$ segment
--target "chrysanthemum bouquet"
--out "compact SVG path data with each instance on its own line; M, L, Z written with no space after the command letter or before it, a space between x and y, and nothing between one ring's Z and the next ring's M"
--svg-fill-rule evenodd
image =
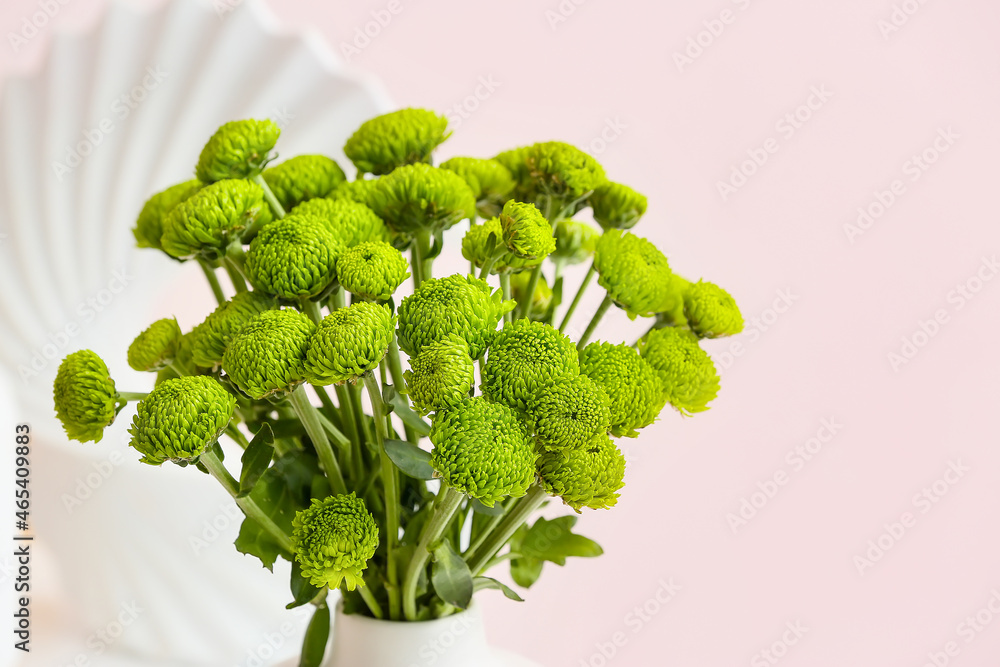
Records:
M200 264L219 306L187 333L171 318L152 323L126 351L129 367L156 374L150 393L119 392L103 359L87 349L63 360L53 388L57 414L71 439L96 442L128 402L137 401L130 443L148 465L191 465L219 481L246 514L235 547L271 568L278 557L291 561L290 606L315 604L302 664L318 664L330 628L329 591L341 592L345 612L409 622L441 617L468 607L475 591L491 587L518 601L517 592L484 574L504 561L518 587L530 588L546 563L601 554L598 544L572 532L576 516L530 519L551 498L575 510L612 508L622 487L626 461L613 438L635 437L669 404L685 416L706 409L719 390L718 373L698 340L736 334L744 324L733 298L711 282L689 282L671 271L666 258L651 242L628 232L646 212L646 197L608 178L595 158L566 143L546 142L506 151L491 159L456 157L432 167L432 153L448 136L446 119L426 110L404 109L365 122L345 143L344 152L358 170L352 182L328 156L304 154L269 167L280 131L271 121L243 120L224 124L204 146L192 179L152 196L138 216L134 232L138 245ZM651 328L633 345L589 341L612 304L634 317L653 318ZM443 250L443 231L469 220L461 252L471 264L469 273L433 278L433 261ZM607 294L578 341L564 333L594 275ZM565 267L587 261L591 266L567 309L561 309ZM226 461L218 440L225 435L244 451L239 461ZM222 269L235 295L227 299L217 274ZM598 226L571 218L589 208ZM412 276L412 291L398 289Z

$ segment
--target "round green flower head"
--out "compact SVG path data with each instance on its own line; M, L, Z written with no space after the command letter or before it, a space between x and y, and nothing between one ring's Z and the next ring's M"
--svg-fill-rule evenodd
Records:
M555 227L554 232L556 247L551 256L554 261L572 265L581 263L591 258L595 251L598 240L601 235L598 231L588 224L572 220L560 220Z
M483 374L483 393L488 398L525 413L542 388L554 377L576 375L580 372L576 347L572 340L548 324L520 319L507 325L497 333L489 348Z
M388 306L367 302L359 302L345 308L339 308L322 320L309 340L305 362L305 377L314 385L342 384L347 381L353 382L366 373L375 369L384 357L392 339L394 322Z
M474 498L489 507L508 496L522 497L535 479L535 464L537 457L525 427L518 417L506 406L488 401L481 397L465 399L448 409L437 413L432 424L430 439L434 445L430 463L445 484Z
M699 281L690 285L684 293L684 314L691 329L701 338L715 338L737 334L743 330L744 322L735 300L724 290L711 282Z
M182 333L175 318L166 318L156 321L141 333L130 345L127 352L128 365L136 371L147 372L155 372L161 370L172 362L176 354Z
M337 163L331 158L321 155L301 155L289 159L264 171L262 177L286 212L302 202L319 197L324 197L346 180L345 174Z
M372 200L372 195L378 183L378 179L367 179L359 178L353 181L347 181L339 185L330 192L326 198L336 201L345 200L363 204L370 207Z
M452 406L467 398L475 383L474 365L464 340L454 336L430 344L424 347L419 354L410 359L410 369L404 373L408 394L416 409L424 414Z
M316 198L303 203L293 209L293 213L316 216L322 218L328 230L346 247L352 247L362 242L375 241L390 242L391 236L384 222L367 205L347 199L338 199Z
M504 301L499 290L493 291L487 282L471 276L456 275L425 280L415 292L403 299L398 308L398 338L400 348L411 357L417 355L425 346L455 334L464 339L469 347L469 354L472 359L480 359L495 335L497 325L505 313L513 309L515 303L510 300Z
M534 201L551 197L563 205L567 205L594 191L607 180L603 167L592 156L565 142L552 141L538 143L527 148L523 156L528 182L527 188L535 195ZM577 210L582 207L582 203L577 203Z
M206 448L215 443L232 419L236 401L219 382L208 376L186 376L163 382L139 403L129 432L132 436L130 445L143 455L141 462L157 466L168 461L185 464L196 461Z
M170 187L152 196L144 205L140 212L135 225L132 231L138 247L161 249L161 241L164 219L174 208L202 188L205 184L195 179Z
M512 254L519 258L528 259L542 259L550 254L556 247L551 225L534 204L518 202L510 199L504 206L499 218L503 234L503 241Z
M243 393L252 398L259 399L291 390L305 380L305 359L310 339L317 327L307 316L294 309L266 310L251 320L231 338L226 348L221 366L229 378Z
M335 591L344 581L349 591L365 585L362 575L379 544L379 530L374 518L368 510L363 500L352 494L330 496L323 499L315 498L307 509L297 512L293 520L292 540L296 559L301 568L302 574L316 588L328 587Z
M463 237L462 246L462 253L465 258L481 268L492 256L489 245L489 238L492 233L495 238L493 247L504 247L503 230L499 218L491 218L479 224L473 224ZM518 272L533 268L542 262L544 258L530 259L519 258L508 251L494 261L490 273L494 274L505 272Z
M532 297L532 303L531 318L544 321L548 318L549 310L552 305L553 292L544 275L540 275ZM511 274L510 283L512 297L517 303L521 303L528 298L527 291L531 276L530 272L519 272Z
M361 243L344 251L338 259L337 270L340 283L350 293L365 300L387 301L403 281L409 277L408 263L398 249L382 241Z
M195 170L197 178L206 183L211 183L225 179L242 179L259 173L267 162L281 132L280 128L272 120L257 120L249 119L228 122L221 126L209 140L202 150Z
M671 273L667 259L654 245L645 239L631 234L623 234L618 230L609 230L603 234L597 244L594 259L594 266L600 276L598 281L615 303L625 310L632 320L637 316L648 317L656 314L667 300L671 290Z
M632 228L639 220L645 212L647 207L647 198L630 187L614 182L606 182L598 187L591 196L588 201L593 210L594 219L605 229L619 229L626 230Z
M465 180L475 196L478 214L484 218L496 216L509 198L516 184L510 170L497 160L466 157L454 157L440 164L440 168L455 172Z
M248 277L254 285L268 293L289 300L314 297L322 293L336 279L336 263L343 246L327 228L320 217L295 213L265 226L252 241L246 255L246 269Z
M593 509L609 509L615 505L619 496L617 491L624 486L625 457L608 435L603 433L593 437L589 444L569 451L567 456L549 452L543 453L539 461L538 470L544 488L549 494L561 497L565 503L579 513L585 507Z
M54 383L53 395L56 414L69 439L84 442L99 442L103 436L103 430L113 422L116 416L117 390L104 361L95 353L89 350L80 350L69 355L60 363Z
M712 359L699 345L696 337L688 330L668 327L654 330L638 342L640 354L658 372L669 403L686 416L709 409L707 403L715 399L720 388L718 375Z
M404 165L429 162L432 151L451 135L447 130L447 119L431 111L415 108L406 108L367 120L345 143L344 153L354 164L360 173L387 174Z
M403 234L411 234L420 230L436 231L450 228L460 220L473 217L476 213L476 201L472 191L463 179L453 172L421 163L400 167L388 175L376 181L377 185L371 194L370 206L375 212L393 231Z
M190 346L191 358L196 365L203 368L213 368L221 364L226 347L231 337L237 333L246 323L262 312L275 308L277 304L275 299L260 292L252 291L244 291L236 294L229 300L220 305L201 323L195 327L187 336Z
M637 430L653 423L666 402L664 390L655 370L636 350L625 344L613 345L609 343L594 342L586 346L580 355L580 371L601 386L610 398L611 424L611 434L617 436L637 437Z
M535 438L539 445L546 450L565 453L582 447L588 443L598 434L606 434L611 427L610 399L601 387L585 375L556 378L539 390L531 400L529 413L534 422Z
M263 189L255 183L245 180L222 180L203 188L175 207L163 220L162 249L173 257L184 259L200 254L222 254L231 242L238 239L242 232L256 222L265 223L271 220L270 209L264 200Z

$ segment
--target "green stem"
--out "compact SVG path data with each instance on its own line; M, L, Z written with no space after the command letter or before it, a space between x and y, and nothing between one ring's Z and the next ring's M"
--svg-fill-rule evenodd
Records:
M269 204L276 217L279 219L285 217L286 213L284 209L275 196L265 180L263 179L262 175L258 173L253 177L253 181L259 185L263 190L265 199Z
M559 328L560 333L564 331L580 302L585 291L596 272L596 267L592 264L584 278Z
M317 409L311 403L305 390L305 385L300 385L288 395L289 401L303 425L313 444L322 465L331 483L334 494L347 495L347 489L340 468L319 417Z
M476 552L502 521L516 503L518 499L512 498L507 501L504 508L504 512L490 518L488 522L481 530L462 556L467 560L471 559Z
M223 259L223 265L233 285L235 292L239 293L247 291L246 281L241 273L234 260L227 254Z
M412 242L411 253L411 266L413 274L414 289L419 288L427 276L425 276L425 257L429 249L427 245L429 242L429 232L422 230L417 232Z
M392 336L386 357L391 378L396 391L402 398L405 403L409 405L408 398L402 392L405 388L405 382L402 369L398 344L395 335ZM404 429L407 440L413 444L417 444L419 437L413 429L404 422Z
M370 610L375 618L380 620L384 618L384 613L380 605L367 586L360 586L356 589L359 593L359 594Z
M202 269L214 296L218 304L224 303L226 299L220 283L214 269L210 266L206 260L198 258L198 262Z
M547 497L545 489L536 483L528 492L508 513L479 549L472 559L468 563L473 576L479 576L496 554L510 539L521 525L526 522L532 513L540 507Z
M400 617L401 607L398 575L395 559L395 553L398 547L399 520L399 487L395 467L385 449L384 443L387 436L384 418L385 410L378 381L370 371L364 375L364 381L372 404L385 500L386 531L387 539L387 591L389 598L390 618L397 621Z
M323 318L318 302L305 298L304 298L299 301L303 311L315 324L319 324Z
M361 453L362 444L356 419L351 392L343 385L336 385L335 389L338 399L342 424L347 432L347 436L351 443L353 461L355 468L355 476L360 477L362 473L363 461Z
M433 514L422 530L416 550L409 564L404 582L403 597L404 610L406 619L410 621L417 621L416 598L416 589L420 574L426 566L431 554L432 547L440 538L464 499L464 494L448 486L442 485Z
M503 300L507 300L511 299L510 275L509 272L501 272L499 275L499 279L501 287ZM510 323L512 320L512 313L509 311L505 313L504 318L505 323Z
M148 392L118 392L118 398L122 399L126 401L136 401L143 400L147 395L148 397Z
M205 450L200 457L200 461L210 473L214 477L221 483L247 517L255 521L273 538L283 550L290 554L294 552L293 546L290 538L249 496L238 497L239 489L239 484L228 472L220 459L211 450Z
M241 448L245 450L250 445L245 435L232 423L225 429L226 434L230 436Z
M525 293L525 302L520 309L521 313L520 317L526 319L530 319L533 305L533 296L541 275L542 271L543 262L540 262L532 272Z
M600 305L597 310L580 339L577 345L578 350L582 350L586 345L592 335L603 317L612 304L611 295L607 295Z

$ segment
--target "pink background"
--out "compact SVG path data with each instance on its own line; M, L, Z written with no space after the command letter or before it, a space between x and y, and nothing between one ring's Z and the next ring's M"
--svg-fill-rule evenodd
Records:
M922 665L954 641L948 664L985 667L1000 659L1000 620L983 611L978 632L965 625L1000 588L998 522L1000 495L996 427L1000 280L976 282L997 270L986 262L1000 251L997 187L1000 140L1000 5L986 0L919 3L915 0L647 2L630 1L470 3L459 0L398 0L402 9L351 62L381 78L397 104L447 110L475 95L480 77L498 83L459 124L440 155L490 155L514 145L555 138L579 144L597 155L611 176L649 195L649 212L636 231L662 247L679 273L720 283L738 299L749 325L743 337L708 344L720 367L723 389L711 411L686 420L670 413L626 447L632 465L617 509L583 515L579 528L605 545L605 557L551 567L521 606L489 593L481 595L495 640L552 667L587 665L773 665L758 652L787 637L786 624L808 628L779 659L787 667ZM271 0L274 11L288 27L318 29L338 52L388 1L341 3ZM50 28L15 55L5 36L37 8L35 0L6 0L0 8L0 75L32 67L43 51ZM765 164L724 201L716 185L764 145L772 150ZM897 180L895 201L866 231L850 240L844 229ZM726 518L776 475L786 482L735 532ZM103 1L71 0L52 24L83 25L100 14ZM908 362L894 369L889 359L942 309L942 322ZM631 341L641 328L616 311L603 323L602 338ZM829 441L806 463L785 456L819 433ZM815 97L793 134L784 118L808 101L814 88L833 94L824 103ZM883 35L878 22L891 20L895 4L916 11L898 30ZM700 35L706 48L682 68L674 57ZM868 568L856 563L879 537L889 550ZM926 150L936 161L914 181L911 160ZM940 129L958 135L940 156L932 148ZM655 601L663 580L681 587L663 606ZM621 645L607 661L600 654L617 637ZM549 24L558 8L572 9L563 22ZM821 428L825 419L839 425L831 440ZM975 294L968 300L954 290L968 282ZM593 288L586 303L591 310L603 295ZM770 310L782 293L792 305ZM739 341L742 354L725 355Z

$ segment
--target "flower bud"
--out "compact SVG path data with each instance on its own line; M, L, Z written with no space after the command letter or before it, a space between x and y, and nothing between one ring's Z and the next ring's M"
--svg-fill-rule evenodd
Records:
M262 175L264 180L284 209L288 211L302 202L316 198L324 197L346 180L344 173L338 164L331 158L321 155L301 155L289 159L265 170Z
M202 188L204 184L196 178L170 187L165 190L153 195L144 205L138 216L133 232L138 247L161 249L161 241L164 219L174 208Z
M701 338L716 338L740 333L744 327L744 321L735 300L725 290L710 282L700 281L690 285L684 293L684 314L691 329Z
M192 361L198 366L204 368L213 368L221 364L226 347L231 337L237 333L246 323L262 312L275 308L277 304L275 299L260 292L246 291L237 294L217 307L204 321L195 327L187 336Z
M671 274L667 258L651 243L645 239L631 234L623 234L617 230L609 230L603 234L598 242L594 258L594 266L600 276L598 281L614 302L624 309L632 320L637 316L648 317L657 313L669 297L671 289Z
M493 257L497 248L504 249L503 231L499 218L491 218L479 224L472 224L463 238L462 245L462 253L465 258L481 268ZM492 274L504 272L518 272L536 267L542 262L542 258L534 259L528 259L518 258L508 251L503 253L500 257L495 259L491 269ZM492 233L494 240L492 249L489 244L489 238Z
M556 248L551 223L543 217L536 205L509 200L505 205L499 217L503 235L503 241L512 254L519 258L532 260L545 258Z
M611 423L611 434L616 436L637 437L637 430L653 423L666 402L665 393L658 376L652 366L642 358L636 350L626 344L614 345L607 343L595 342L586 346L580 355L580 371L589 377L604 389L610 399Z
M651 330L639 343L638 348L642 357L657 371L669 403L686 416L709 409L707 403L715 399L719 389L719 378L710 356L699 346L697 337L689 330L670 327Z
M569 144L555 141L537 143L527 148L523 154L526 182L519 186L533 195L532 201L541 201L550 197L561 206L567 206L594 191L606 181L604 169L592 156ZM570 214L583 207L583 202L577 202Z
M352 494L330 496L323 499L314 498L309 507L296 513L293 522L292 540L296 559L301 568L302 574L316 588L328 587L335 591L343 581L349 590L354 590L359 586L364 586L363 573L379 545L379 530L374 518L368 510L363 500Z
M624 486L625 457L607 434L602 433L593 437L589 444L569 451L567 456L549 452L543 453L539 461L538 470L544 488L549 494L561 497L565 503L579 513L584 506L593 509L609 509L615 505L619 496L617 491Z
M467 157L454 157L440 164L440 168L452 171L462 177L469 186L475 196L478 215L484 218L496 216L510 197L515 186L515 182L511 173L505 166L496 160Z
M345 143L344 153L354 164L360 173L387 174L404 165L429 162L432 151L451 135L447 130L447 119L429 110L414 108L406 108L367 120Z
M408 394L416 410L424 414L452 406L467 398L475 383L474 365L468 351L468 347L463 339L454 336L425 345L420 353L410 359L410 369L404 373Z
M588 201L593 210L594 218L604 229L617 229L626 230L631 228L635 225L645 212L647 207L647 198L629 187L622 184L608 181L598 187Z
M561 261L571 265L578 264L591 258L594 254L600 233L591 226L585 223L571 220L560 220L555 227L554 232L556 247L551 256L553 260L557 262Z
M61 362L54 382L53 395L56 414L69 439L84 442L102 440L104 428L112 424L116 416L117 390L104 361L95 353L89 350L80 350L69 355Z
M522 413L526 412L542 387L554 377L565 375L574 376L580 372L576 347L571 339L547 324L520 319L507 325L497 333L489 348L483 374L483 393L490 400L502 403Z
M385 354L392 339L394 323L393 317L387 306L368 302L361 302L335 310L321 321L309 340L305 363L305 377L314 385L341 384L348 381L354 382L360 377L378 367Z
M221 126L205 145L200 155L196 168L196 177L207 184L226 179L240 179L252 176L261 171L277 141L281 131L273 121L248 119L228 122Z
M174 258L187 259L199 254L220 256L232 241L238 240L243 231L257 221L266 222L271 220L270 210L264 200L263 191L256 183L244 180L221 180L203 188L175 207L163 220L162 249Z
M409 275L407 262L398 249L383 241L361 243L344 251L338 259L337 270L340 283L348 292L362 299L386 302Z
M336 278L336 260L343 247L318 217L295 213L265 226L252 241L246 256L246 269L248 277L255 286L268 293L289 300L315 297L324 292Z
M266 310L251 320L231 338L226 348L221 366L231 382L252 399L260 399L292 390L304 381L306 351L316 326L307 316L294 309Z
M140 334L130 345L127 352L128 365L136 371L145 372L155 372L161 370L170 364L175 357L182 333L175 318L165 318L155 322Z

